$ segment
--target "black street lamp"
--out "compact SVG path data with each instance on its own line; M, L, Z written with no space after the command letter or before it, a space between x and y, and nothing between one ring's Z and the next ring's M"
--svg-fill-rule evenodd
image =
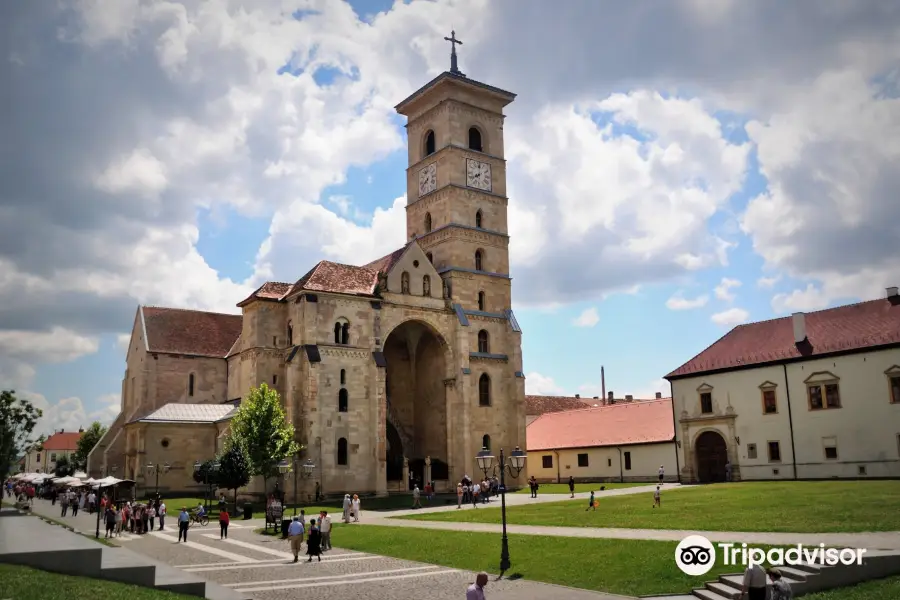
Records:
M290 462L285 458L277 464L279 472L283 475L293 471L294 475L294 500L293 515L297 516L297 489L298 471L296 464L299 458L295 454ZM300 472L301 477L305 479L311 476L315 468L315 466L311 459L308 459L302 464Z
M205 506L208 510L209 504L209 499L212 493L212 486L213 480L209 479L211 475L218 471L219 467L218 461L215 461L210 464L210 468L203 473L203 481L206 486L205 495ZM201 471L202 463L198 460L193 464L194 472L197 473Z
M485 446L476 456L476 462L487 479L489 471L494 474L499 470L500 478L500 483L502 526L502 533L500 571L499 580L510 567L510 560L508 544L505 496L506 491L505 480L505 473L509 472L510 477L517 478L524 468L527 454L517 446L508 459L508 465L505 459L502 447L500 453L499 463L494 465L495 458Z
M155 473L155 486L156 498L159 499L159 479L160 473L168 473L170 466L167 462L162 465L157 464L155 465L151 462L146 465L146 475L149 476Z

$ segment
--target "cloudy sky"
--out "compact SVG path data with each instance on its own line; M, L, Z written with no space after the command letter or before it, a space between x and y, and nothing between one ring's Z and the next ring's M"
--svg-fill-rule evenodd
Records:
M572 0L305 1L301 0L79 0L0 3L0 385L15 389L46 410L43 428L72 427L116 415L124 366L123 346L138 303L236 312L235 303L264 280L294 281L321 258L362 265L404 243L405 129L391 107L449 65L447 36L453 27L462 41L460 68L470 77L518 93L506 123L514 310L523 328L528 392L599 394L599 366L606 365L607 387L620 395L668 392L661 378L738 323L881 296L886 286L900 284L900 71L900 4L894 1Z

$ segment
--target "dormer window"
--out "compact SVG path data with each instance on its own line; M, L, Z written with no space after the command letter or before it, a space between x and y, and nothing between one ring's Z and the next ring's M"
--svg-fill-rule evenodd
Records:
M482 139L481 133L476 127L471 127L468 132L468 148L479 152L483 152Z

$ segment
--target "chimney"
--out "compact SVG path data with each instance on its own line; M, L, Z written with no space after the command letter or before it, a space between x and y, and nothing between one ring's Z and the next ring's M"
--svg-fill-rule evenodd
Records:
M662 393L660 392L656 392L655 394L655 398L657 399L661 399L662 397Z
M580 395L579 394L575 394L575 398L578 399L580 399Z
M805 320L805 314L801 312L797 312L792 315L794 338L796 344L800 344L807 340L807 336Z
M886 287L886 297L889 299L893 298L897 298L900 294L900 289L896 286ZM602 374L602 369L601 372Z
M605 399L606 396L605 377L605 370L603 366L601 366L601 379L602 395Z
M629 402L632 401L633 401L633 395L626 395L625 398L625 400Z

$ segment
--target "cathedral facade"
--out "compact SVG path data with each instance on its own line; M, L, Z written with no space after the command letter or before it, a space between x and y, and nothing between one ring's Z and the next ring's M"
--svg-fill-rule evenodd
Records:
M525 414L521 332L512 311L502 110L516 95L467 78L453 66L400 103L395 110L408 119L407 236L405 243L393 253L360 267L321 261L294 283L268 282L238 304L240 316L168 308L138 307L123 380L121 413L89 458L91 476L114 474L153 489L160 464L168 466L158 477L160 490L189 490L194 461L205 461L221 449L230 416L250 388L264 383L280 392L287 416L304 448L298 460L314 463L313 474L299 484L305 490L317 482L324 494L363 493L383 494L408 489L409 478L435 480L439 489L451 489L465 475L480 475L474 456L485 445L495 453L525 446Z

